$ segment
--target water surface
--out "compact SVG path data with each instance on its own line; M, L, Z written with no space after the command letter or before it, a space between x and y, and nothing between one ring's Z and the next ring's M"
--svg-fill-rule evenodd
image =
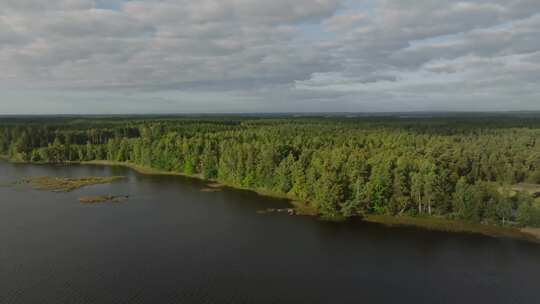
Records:
M44 166L0 163L0 185L29 176L101 176L124 175L128 177L124 182L89 187L69 193L55 193L31 190L27 185L0 187L0 303L231 303L540 303L538 284L540 277L540 246L522 241L487 237L476 235L434 232L413 228L387 228L376 224L356 223L327 223L308 217L256 214L257 209L288 207L287 201L264 197L250 192L228 189L218 192L200 192L206 185L201 181L175 176L144 176L125 168L98 166ZM131 195L127 203L84 205L77 201L82 195Z

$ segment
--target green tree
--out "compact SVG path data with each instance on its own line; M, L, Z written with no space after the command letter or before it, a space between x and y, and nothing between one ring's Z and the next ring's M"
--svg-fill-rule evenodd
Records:
M456 185L455 191L453 195L453 208L457 218L468 221L475 222L479 221L478 199L478 195L474 186L469 185L466 179L463 177L461 177Z
M292 176L292 170L294 166L295 162L293 155L289 154L285 159L283 159L275 171L275 187L276 191L283 193L287 193L291 190L293 185Z

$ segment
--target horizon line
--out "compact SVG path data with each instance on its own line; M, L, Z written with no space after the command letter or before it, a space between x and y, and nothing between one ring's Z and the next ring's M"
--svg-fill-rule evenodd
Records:
M464 110L442 111L421 111L367 111L363 112L359 111L352 112L342 111L331 112L325 111L301 112L189 112L161 113L157 112L153 113L120 113L116 112L110 113L37 113L30 114L18 113L0 113L0 117L27 116L25 117L48 116L125 116L195 116L199 115L202 116L206 115L213 116L224 115L222 116L235 115L245 116L254 115L372 115L405 114L506 114L529 113L535 113L540 114L540 110L493 110L489 111L481 110Z

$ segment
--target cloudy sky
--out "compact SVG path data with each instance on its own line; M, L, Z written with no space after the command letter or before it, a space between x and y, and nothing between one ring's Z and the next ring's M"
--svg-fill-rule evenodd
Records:
M447 111L540 110L540 0L532 0L187 0L0 0L0 114L81 113L299 112Z

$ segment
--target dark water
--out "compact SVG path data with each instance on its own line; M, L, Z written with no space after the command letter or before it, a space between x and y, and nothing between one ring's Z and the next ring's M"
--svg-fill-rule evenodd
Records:
M491 238L473 235L437 233L411 228L387 228L372 224L355 223L341 224L322 222L311 218L255 214L258 209L288 206L285 201L262 197L252 193L229 189L214 193L200 192L205 183L181 177L143 176L124 168L93 166L78 166L68 167L17 165L0 162L0 184L28 176L44 175L55 176L128 175L128 180L110 185L93 186L70 193L52 193L29 190L27 186L0 187L0 303L358 303L540 303L540 246L516 240ZM94 194L130 195L129 203L85 205L78 203L79 197Z

